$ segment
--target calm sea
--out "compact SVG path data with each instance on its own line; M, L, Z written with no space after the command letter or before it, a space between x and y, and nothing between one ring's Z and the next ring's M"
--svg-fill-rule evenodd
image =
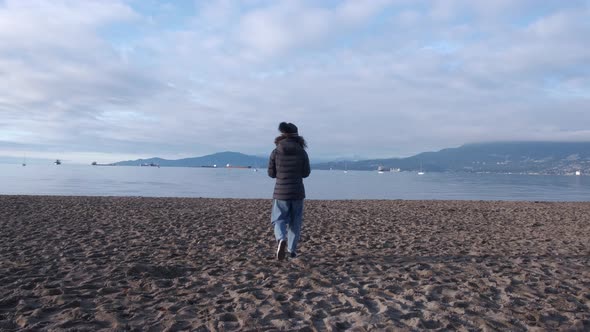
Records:
M271 198L274 181L267 176L265 168L255 171L251 169L147 167L110 167L75 165L29 165L25 167L18 165L0 165L0 194L49 195L135 196L238 198ZM324 171L314 170L309 178L305 180L308 199L417 199L474 200L585 201L590 201L590 176L559 176L447 173L428 173L421 175L412 172L384 173L361 171Z

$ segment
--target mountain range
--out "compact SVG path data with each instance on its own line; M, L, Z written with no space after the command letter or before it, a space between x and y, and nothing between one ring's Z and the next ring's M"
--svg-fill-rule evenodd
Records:
M153 164L165 167L211 167L215 166L220 167L225 167L226 165L237 166L266 167L268 163L268 158L259 157L235 152L231 152L222 152L204 156L180 159L176 160L169 160L155 157L153 158L124 161L113 163L114 166L136 166Z
M356 161L324 163L314 165L314 169L329 169L374 170L378 167L399 169L403 171L412 171L421 170L429 172L484 172L509 173L569 174L579 170L590 171L590 142L495 142L487 143L467 144L456 148L449 148L434 152L425 152L406 158L393 158Z
M426 152L405 158L391 158L350 161L340 161L316 163L312 164L312 169L322 169L375 170L379 167L398 169L402 171L413 171L422 170L428 172L481 172L514 173L569 174L579 171L590 175L590 142L493 142L487 143L466 144L456 148L449 148L434 152ZM258 157L235 152L223 152L205 156L173 160L169 160L158 158L142 159L118 162L112 165L128 166L153 163L162 166L195 167L211 167L215 165L222 167L228 164L236 166L267 167L268 157Z

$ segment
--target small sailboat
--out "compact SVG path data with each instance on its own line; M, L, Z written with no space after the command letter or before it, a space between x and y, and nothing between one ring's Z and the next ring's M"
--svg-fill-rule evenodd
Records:
M347 168L347 164L345 161L345 165L343 166L345 166L344 173L348 173Z
M26 156L24 156L23 159L22 165L23 167L26 166Z
M418 173L416 174L420 175L424 175L425 174L422 169L422 161L420 164L420 169Z

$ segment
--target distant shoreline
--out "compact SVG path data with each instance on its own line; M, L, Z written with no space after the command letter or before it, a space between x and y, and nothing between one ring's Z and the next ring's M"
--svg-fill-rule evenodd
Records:
M583 176L589 174L583 173L578 174L574 171L570 173L556 173L534 172L533 171L527 172L503 172L481 171L458 171L447 170L443 171L430 171L427 173L441 173L464 174L487 174L510 175L532 175L555 176ZM263 167L249 166L212 166L208 165L192 166L181 166L161 165L158 167L168 167L191 168L209 168L222 169L226 168L243 169L260 169ZM377 172L377 170L369 169L352 169L336 168L332 169L318 168L312 168L312 170L319 171L350 171L373 172ZM104 164L98 164L92 166L109 166L132 167L147 167L147 165L126 165ZM400 170L392 171L386 170L382 173L416 173L420 170Z

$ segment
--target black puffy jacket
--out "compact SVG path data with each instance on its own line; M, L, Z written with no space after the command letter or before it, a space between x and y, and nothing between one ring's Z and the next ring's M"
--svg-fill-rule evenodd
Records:
M271 152L268 168L268 175L272 178L276 178L276 182L274 190L273 198L281 200L297 200L305 198L305 190L303 182L303 178L309 177L310 171L310 167L308 155L296 137L289 137L280 141L275 149Z

